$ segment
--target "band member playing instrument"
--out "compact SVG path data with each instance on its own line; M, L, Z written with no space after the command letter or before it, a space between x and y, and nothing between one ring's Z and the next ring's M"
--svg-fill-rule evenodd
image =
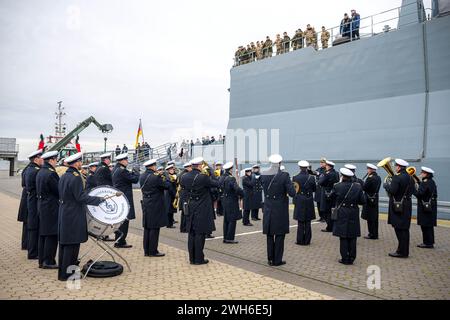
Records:
M366 239L378 239L379 210L379 192L382 182L376 171L377 167L373 164L367 163L367 177L363 185L363 190L365 194L366 202L363 207L361 217L367 221L368 231L368 236L363 237Z
M346 265L351 265L356 258L357 244L357 237L361 236L360 228L359 209L358 205L362 205L365 203L365 199L361 184L353 180L354 174L350 169L342 168L340 171L342 175L342 182L335 184L333 188L331 196L335 202L337 207L332 210L336 210L336 216L332 218L335 219L333 227L333 235L340 238L340 248L341 258L339 262Z
M333 221L331 218L331 210L334 206L334 201L331 197L331 192L334 184L339 182L339 175L334 168L335 164L333 162L326 160L326 171L319 179L318 184L322 187L321 198L320 209L323 213L323 217L325 218L327 225L326 229L320 230L323 232L332 232L333 228Z
M28 241L27 245L28 255L28 259L33 260L38 259L38 250L39 228L39 221L37 205L36 178L38 172L43 162L41 158L42 150L39 150L34 152L29 155L30 164L28 168L25 173L25 183L27 194L27 227Z
M58 243L57 238L58 227L59 197L58 185L60 179L55 170L58 155L58 151L52 151L41 155L44 162L36 177L36 188L38 200L39 226L39 267L45 269L57 269L56 259L56 255Z
M417 224L421 226L423 237L423 243L416 247L429 249L434 248L435 239L434 236L434 228L437 224L437 197L438 197L436 184L433 178L434 176L434 171L430 168L426 167L422 167L421 176L422 180L418 188L414 193L418 201L417 204Z
M324 212L322 211L321 210L320 206L322 194L322 188L319 184L318 182L321 177L325 174L326 170L326 160L325 158L321 158L320 162L320 166L316 171L315 177L316 181L316 191L314 197L314 201L316 202L317 210L319 214L319 222L325 222Z
M27 202L27 198L28 196L26 188L25 179L26 170L29 168L32 162L30 161L27 165L22 171L21 176L21 182L22 190L20 203L18 212L18 216L17 221L22 222L22 226L21 249L23 250L27 250L28 235L27 224L28 213Z
M222 191L219 187L214 193L215 193L214 197L216 198L215 205L215 212L217 216L221 216L223 215L222 198ZM223 167L223 163L220 161L216 161L215 164L214 176L218 179L222 176L224 172Z
M95 172L95 175L97 186L107 185L108 186L113 186L111 169L110 169L112 153L105 153L100 156L101 161Z
M268 264L274 266L280 266L287 263L282 260L284 251L284 244L285 236L289 231L289 207L285 204L288 200L288 196L294 197L296 193L288 173L280 171L282 157L276 154L269 157L271 165L271 170L261 176L265 197L263 215L263 233L267 238L267 244Z
M297 187L296 194L293 201L295 206L294 209L294 219L298 221L297 236L296 244L301 245L310 245L312 236L311 221L316 218L315 213L313 194L316 190L316 186L315 177L308 172L309 163L303 160L298 162L300 168L300 172L298 175L294 176L292 180Z
M357 167L355 165L351 164L345 164L345 166L343 166L353 172L354 176L352 177L352 181L355 182L359 183L362 187L364 185L364 181L361 179L357 177L356 172Z
M186 217L184 213L184 203L187 203L188 199L187 197L188 195L187 191L182 187L180 182L183 175L187 173L192 171L192 166L190 162L188 162L183 165L184 169L178 177L177 183L178 187L178 207L181 211L180 230L181 233L187 233L186 226Z
M133 246L126 243L126 239L128 232L129 225L129 221L135 219L135 211L134 206L132 185L139 181L139 166L135 166L132 171L127 170L128 162L128 153L122 153L116 157L117 162L112 172L112 178L113 186L117 189L124 193L125 197L128 199L130 207L127 217L123 222L119 228L115 233L115 239L116 243L113 245L118 248L130 248Z
M252 203L253 194L256 181L257 180L253 178L252 172L252 168L247 168L244 170L245 174L242 180L243 190L244 194L243 203L243 225L246 226L253 226L253 225L250 221L251 201Z
M88 240L87 223L85 209L85 205L90 205L97 206L106 201L101 197L93 197L89 196L87 190L85 190L80 172L82 161L82 153L78 153L65 159L69 166L67 170L62 176L59 181L58 189L60 198L60 204L58 226L59 255L58 264L58 280L65 281L69 278L73 270L69 268L78 265L78 257L80 245Z
M239 206L239 202L240 198L244 197L244 193L237 183L236 178L232 175L233 163L228 161L223 167L225 171L223 175L219 178L219 184L223 191L223 195L222 202L224 219L223 223L223 227L224 243L236 244L238 242L234 240L235 236L236 226L237 220L242 219L242 211Z
M259 211L262 207L262 192L263 188L261 183L261 179L260 166L256 164L252 168L252 177L254 180L254 186L250 204L251 214L251 218L253 221L257 221L261 220L259 217Z
M86 189L89 190L90 190L96 187L97 185L95 177L95 172L97 168L98 164L98 162L93 162L88 165L88 172L89 170L86 180Z
M177 185L176 180L175 169L174 164L170 163L172 164L167 165L165 169L166 173L168 189L165 192L165 201L166 213L168 217L168 221L167 228L175 228L174 224L175 220L174 218L174 214L177 210L173 205L173 201L175 200Z
M395 159L397 175L392 176L392 180L384 182L384 187L389 196L388 224L391 224L395 231L399 243L396 252L392 253L389 253L389 256L399 258L407 258L409 255L409 247L410 235L409 231L411 222L412 206L411 195L414 193L415 183L412 177L407 173L406 169L409 163L402 159Z
M152 159L147 161L143 164L147 171L141 174L139 181L142 194L142 207L143 217L144 237L143 239L144 255L152 257L161 257L166 254L158 252L158 247L160 228L168 225L168 217L165 206L165 201L164 192L169 187L167 182L163 176L163 172L158 173L156 167L157 159Z
M194 169L190 172L185 174L181 179L181 186L188 192L188 198L186 217L186 229L189 233L188 238L188 245L189 259L191 264L198 265L205 264L209 262L204 256L203 252L206 236L212 232L215 228L214 223L212 197L211 199L210 189L219 186L218 181L214 179L204 171L202 171L203 159L201 156L190 161Z

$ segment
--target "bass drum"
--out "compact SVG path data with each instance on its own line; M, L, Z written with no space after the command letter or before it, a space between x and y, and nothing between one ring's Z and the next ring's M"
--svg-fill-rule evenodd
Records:
M109 186L100 186L95 188L94 188L89 192L89 196L102 197L106 197L113 196L98 206L87 205L87 226L89 234L97 237L109 235L117 230L125 220L127 218L130 208L129 202L125 195L118 196L114 196L119 190Z

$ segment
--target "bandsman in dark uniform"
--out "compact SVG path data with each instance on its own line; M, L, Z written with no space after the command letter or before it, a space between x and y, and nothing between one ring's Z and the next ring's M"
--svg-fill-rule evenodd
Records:
M99 163L97 162L93 162L88 165L88 174L86 180L86 189L89 190L90 190L96 187L97 185L95 176L95 172L97 168Z
M144 237L143 241L144 253L145 256L156 257L163 257L165 254L158 251L158 247L160 228L162 227L166 227L168 223L168 217L166 212L164 191L169 187L162 173L158 173L156 167L157 159L152 159L147 161L143 164L147 171L141 174L139 181L142 194L142 207L143 217Z
M58 243L57 239L59 206L59 190L58 192L59 177L55 170L57 163L58 151L52 151L41 155L44 162L36 177L36 190L38 199L39 227L39 267L45 269L57 269L56 256Z
M339 175L334 168L335 164L327 159L325 169L326 169L325 173L319 178L318 184L322 187L321 196L320 209L326 221L327 225L326 229L320 230L323 232L333 232L333 221L331 218L331 210L334 206L334 201L331 194L334 184L339 182Z
M135 166L132 171L127 170L128 162L128 153L123 153L116 157L117 162L112 172L112 177L113 187L114 187L122 192L128 200L130 206L129 211L127 217L115 233L115 239L116 243L113 245L118 248L130 248L133 246L126 243L126 238L128 233L129 225L129 221L136 219L135 212L133 196L133 184L138 183L140 175L139 172L139 166Z
M333 235L340 238L340 248L341 258L339 262L346 265L351 265L356 258L357 248L357 237L361 236L360 228L359 205L363 205L365 201L364 195L361 184L353 180L354 174L350 169L342 168L340 171L342 175L342 182L335 184L332 191L332 198L335 200L337 213L333 227Z
M69 167L60 179L58 189L59 190L60 202L58 224L59 257L58 262L58 280L65 281L71 276L69 267L74 266L79 264L78 257L81 243L85 243L88 239L86 212L86 205L98 206L105 201L102 197L92 197L88 195L88 191L85 190L80 172L82 161L82 153L78 153L69 157L64 160L68 163Z
M222 198L223 196L222 191L219 186L219 188L217 188L216 196L217 200L216 199L215 213L219 216L223 216ZM223 165L222 161L216 161L215 163L215 167L214 176L218 179L224 174Z
M254 179L255 183L252 196L251 207L251 219L254 221L260 221L259 214L259 210L262 208L263 204L262 193L263 189L260 177L261 177L260 169L260 165L257 164L252 167L252 171L253 175L252 176Z
M256 180L253 176L252 173L252 168L247 168L244 170L245 174L242 181L243 187L244 196L243 201L243 225L246 226L253 226L253 225L250 221L250 214L253 197L254 188Z
M361 179L357 177L356 172L357 167L355 165L351 164L345 164L345 166L343 166L353 172L354 176L352 178L352 182L356 182L360 184L362 186L364 185L364 181Z
M20 203L18 213L18 217L17 221L22 222L22 226L21 249L23 250L27 250L28 235L27 224L28 209L27 208L27 193L25 181L25 177L26 171L30 165L32 163L31 162L27 164L27 166L22 170L21 177L21 182L22 190Z
M269 161L271 164L271 168L261 176L261 180L264 191L265 197L263 213L263 233L267 238L267 252L269 265L274 266L280 266L287 263L282 260L283 256L285 235L289 233L289 209L286 205L289 196L294 197L296 193L292 182L287 172L282 172L280 168L282 157L276 154L269 157Z
M433 180L434 172L431 168L426 167L422 167L421 176L422 180L415 194L418 201L417 204L417 224L421 226L423 237L423 243L416 246L420 248L427 248L429 249L434 248L435 239L434 234L434 228L437 224L437 187L435 181Z
M188 192L188 199L186 221L186 226L188 233L188 243L189 259L191 264L199 265L208 263L209 261L205 259L203 251L205 242L206 235L211 233L214 229L213 206L210 191L211 188L216 188L220 185L217 180L201 172L201 168L203 161L202 156L191 160L193 168L192 171L182 176L181 183L182 187Z
M409 163L402 159L395 159L397 174L393 176L391 180L384 183L384 187L389 196L388 224L391 224L395 231L399 243L396 252L392 253L389 253L389 256L399 258L407 258L409 255L409 249L410 235L409 231L411 222L412 208L412 202L411 197L415 188L415 183L412 177L407 173L406 169Z
M232 174L233 164L232 162L227 162L223 167L225 171L224 174L220 178L219 183L223 191L223 196L222 200L224 217L223 222L223 242L230 244L235 244L239 243L235 239L236 224L238 220L242 219L242 211L240 207L240 201L244 196L243 190L239 186L235 178Z
M377 168L375 165L368 163L367 166L367 178L363 185L363 190L365 195L366 201L365 205L363 206L361 218L367 221L368 231L368 236L363 237L366 239L378 239L379 210L379 191L382 183L381 179L376 172Z
M321 158L320 163L320 167L316 170L315 174L316 182L316 191L314 197L314 201L316 202L317 210L319 214L319 222L326 222L323 211L321 211L320 206L321 199L322 195L322 188L319 184L318 182L321 177L325 174L326 170L326 160L325 158Z
M168 217L168 221L167 228L175 228L174 223L175 223L174 214L177 210L173 205L174 200L175 200L177 184L176 182L177 178L175 172L175 168L173 163L171 163L166 166L165 170L166 174L166 180L168 184L168 188L165 192L165 201L166 213Z
M293 201L295 206L294 209L294 218L298 223L296 244L301 245L310 245L312 236L311 222L315 217L315 212L313 195L316 190L316 186L315 177L308 172L309 163L303 160L298 162L300 169L300 173L293 177L293 182L297 184L298 188Z
M110 153L105 153L100 156L101 161L95 172L95 176L94 174L96 180L97 186L102 186L104 185L109 186L113 186L111 170L110 167L112 154Z
M42 150L39 150L34 152L29 155L30 164L28 168L25 173L25 182L27 194L27 207L28 211L27 220L28 242L27 245L28 255L28 259L34 260L38 258L39 225L39 218L37 204L36 181L36 177L39 170L43 162L41 158Z
M178 184L179 191L179 195L178 206L181 212L180 228L180 232L183 233L187 233L186 226L186 218L184 212L184 203L187 203L188 199L188 195L186 190L181 186L180 182L183 175L187 173L192 171L192 166L190 162L188 162L183 165L184 169L178 177L177 186Z

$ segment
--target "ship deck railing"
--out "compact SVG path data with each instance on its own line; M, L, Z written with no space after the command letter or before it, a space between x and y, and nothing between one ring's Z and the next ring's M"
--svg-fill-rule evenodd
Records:
M419 17L424 11L425 15L423 18L424 22L431 19L432 8L419 8L410 12L401 14L401 11L412 5L417 6L417 3L412 3L391 9L369 16L360 19L360 25L358 29L360 34L358 39L353 37L352 23L350 21L350 37L343 38L340 32L341 25L326 29L330 36L328 43L328 47L324 48L321 40L322 30L315 33L315 41L310 46L317 50L324 50L333 46L368 38L381 34L394 31L401 28L418 23L412 19L412 22L402 24L400 28L398 25L400 16L403 18L415 15ZM232 67L235 67L253 62L259 60L270 58L277 55L276 44L274 40L271 48L261 48L261 57L257 57L257 51L251 51L233 58L234 63ZM283 54L304 48L306 47L306 41L304 36L301 38L282 42L282 47L281 54ZM293 41L301 42L300 48L294 50L293 45ZM395 25L397 27L391 27Z

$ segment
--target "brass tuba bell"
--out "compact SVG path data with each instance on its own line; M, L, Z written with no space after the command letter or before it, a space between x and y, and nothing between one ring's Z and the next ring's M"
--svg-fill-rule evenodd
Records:
M391 157L387 157L378 163L377 166L383 168L388 174L389 175L385 178L385 182L389 183L392 179L392 178L395 174L393 169L391 165L392 158Z
M420 184L420 179L416 174L417 171L415 167L411 166L406 169L407 173L415 180L416 184Z

